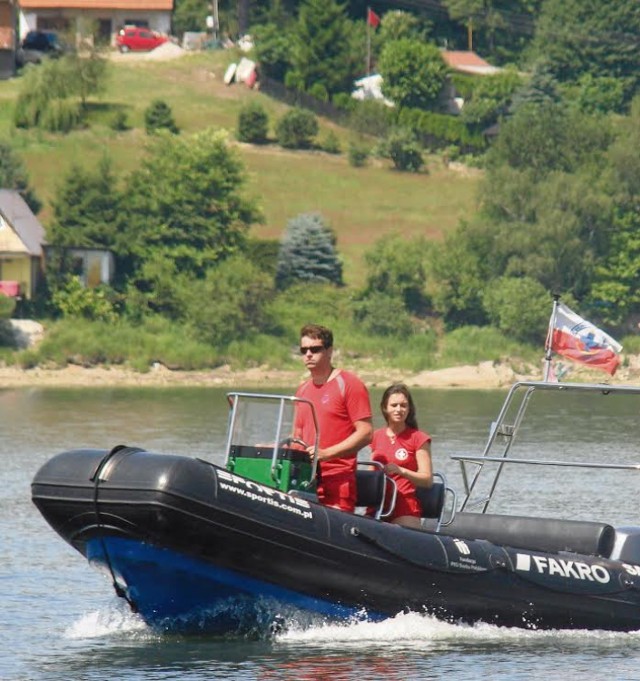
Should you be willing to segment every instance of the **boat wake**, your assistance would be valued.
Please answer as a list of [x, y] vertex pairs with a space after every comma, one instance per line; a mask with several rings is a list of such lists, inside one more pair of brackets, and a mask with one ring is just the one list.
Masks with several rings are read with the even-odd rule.
[[[381, 621], [368, 621], [365, 612], [347, 621], [338, 623], [292, 609], [288, 611], [273, 606], [268, 608], [263, 604], [263, 628], [227, 638], [271, 639], [276, 646], [318, 645], [322, 647], [326, 645], [347, 649], [374, 644], [378, 647], [394, 647], [400, 644], [407, 647], [434, 648], [460, 643], [485, 645], [510, 643], [514, 645], [538, 643], [542, 645], [548, 643], [570, 645], [572, 641], [583, 644], [589, 638], [600, 645], [609, 643], [614, 646], [629, 644], [640, 645], [640, 631], [622, 633], [602, 630], [544, 630], [504, 627], [484, 623], [466, 624], [444, 622], [428, 615], [413, 612], [403, 613]], [[129, 611], [125, 605], [118, 602], [103, 609], [86, 613], [65, 630], [65, 639], [84, 639], [122, 637], [142, 641], [156, 640], [163, 637], [163, 633], [146, 625], [141, 617]]]
[[304, 628], [292, 626], [276, 636], [276, 642], [283, 644], [320, 644], [331, 643], [346, 648], [376, 643], [376, 646], [418, 645], [423, 649], [427, 646], [437, 646], [443, 643], [470, 642], [490, 644], [494, 642], [503, 645], [507, 642], [519, 643], [548, 642], [568, 644], [572, 641], [584, 642], [588, 637], [601, 642], [610, 641], [615, 644], [629, 643], [640, 644], [640, 631], [622, 633], [602, 630], [544, 630], [504, 627], [483, 623], [476, 623], [472, 625], [447, 623], [428, 615], [409, 612], [379, 622], [361, 621], [342, 624], [324, 623]]

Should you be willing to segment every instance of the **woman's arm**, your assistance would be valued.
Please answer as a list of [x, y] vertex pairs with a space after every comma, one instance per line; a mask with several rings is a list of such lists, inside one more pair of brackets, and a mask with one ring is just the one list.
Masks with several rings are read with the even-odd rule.
[[432, 464], [430, 448], [430, 442], [427, 441], [416, 451], [417, 471], [412, 471], [402, 467], [394, 463], [387, 464], [384, 471], [390, 474], [396, 474], [407, 479], [418, 487], [431, 487], [433, 480]]

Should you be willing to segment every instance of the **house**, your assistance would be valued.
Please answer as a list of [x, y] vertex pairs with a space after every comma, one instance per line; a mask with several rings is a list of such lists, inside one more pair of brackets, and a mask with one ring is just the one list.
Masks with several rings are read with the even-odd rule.
[[[441, 50], [441, 54], [444, 61], [451, 70], [456, 72], [483, 77], [499, 73], [503, 70], [490, 64], [473, 51]], [[447, 84], [443, 90], [441, 97], [442, 106], [445, 111], [450, 114], [456, 115], [460, 114], [464, 105], [464, 99], [460, 96], [450, 78]]]
[[110, 284], [115, 274], [115, 258], [111, 251], [104, 249], [85, 247], [60, 247], [47, 245], [43, 247], [46, 261], [48, 268], [53, 264], [56, 268], [60, 262], [64, 261], [64, 270], [78, 277], [83, 286], [87, 288], [93, 288], [105, 284]]
[[503, 69], [491, 65], [473, 51], [442, 50], [441, 53], [443, 59], [449, 68], [455, 71], [476, 75], [492, 75], [498, 73]]
[[33, 298], [38, 283], [43, 273], [43, 243], [45, 239], [45, 230], [17, 190], [0, 189], [0, 291], [10, 296], [29, 299]]
[[80, 22], [88, 22], [96, 27], [96, 38], [114, 46], [116, 33], [123, 25], [134, 25], [143, 26], [161, 33], [170, 33], [174, 0], [19, 0], [19, 34], [23, 38], [29, 30], [51, 30], [63, 33], [80, 33]]
[[6, 79], [12, 77], [15, 72], [15, 63], [16, 41], [15, 29], [16, 23], [15, 4], [14, 0], [0, 0], [0, 79]]

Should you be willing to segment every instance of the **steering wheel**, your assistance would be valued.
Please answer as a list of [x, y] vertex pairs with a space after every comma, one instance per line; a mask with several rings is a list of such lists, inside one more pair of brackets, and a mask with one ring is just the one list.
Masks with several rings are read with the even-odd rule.
[[290, 445], [295, 444], [299, 445], [306, 451], [310, 445], [301, 439], [296, 437], [287, 437], [282, 440], [278, 443], [278, 447]]

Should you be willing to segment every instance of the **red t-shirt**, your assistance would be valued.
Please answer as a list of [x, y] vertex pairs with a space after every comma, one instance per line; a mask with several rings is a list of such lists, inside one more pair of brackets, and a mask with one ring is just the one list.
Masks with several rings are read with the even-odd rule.
[[[320, 434], [319, 446], [323, 449], [330, 447], [344, 440], [355, 431], [354, 422], [371, 418], [372, 414], [367, 388], [358, 377], [348, 371], [340, 371], [335, 377], [321, 385], [314, 385], [312, 378], [303, 383], [296, 392], [296, 396], [310, 401], [314, 406]], [[323, 477], [340, 474], [355, 474], [357, 450], [344, 456], [321, 462], [321, 473]], [[295, 434], [310, 445], [315, 442], [316, 433], [309, 407], [298, 404], [295, 422]]]
[[[414, 472], [418, 470], [417, 451], [432, 441], [429, 434], [414, 428], [408, 427], [396, 436], [394, 444], [386, 433], [387, 428], [383, 427], [374, 431], [371, 447], [372, 451], [372, 459], [382, 464], [394, 463], [406, 469]], [[395, 474], [390, 476], [395, 480], [399, 496], [415, 495], [415, 485], [407, 479]]]

